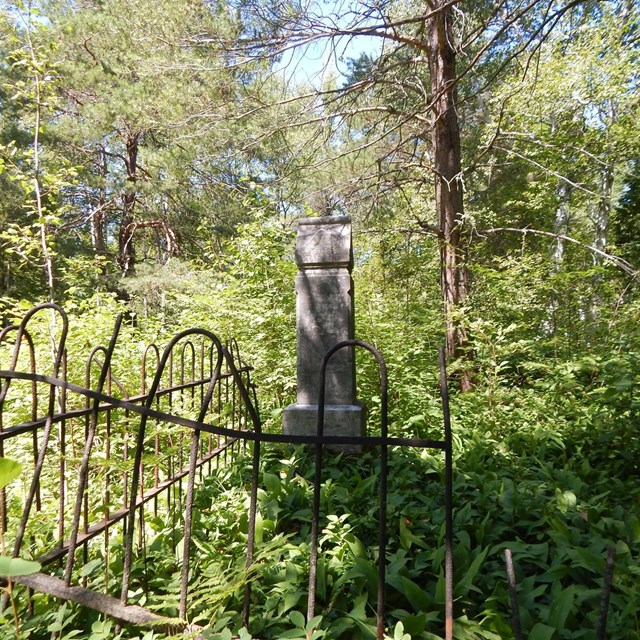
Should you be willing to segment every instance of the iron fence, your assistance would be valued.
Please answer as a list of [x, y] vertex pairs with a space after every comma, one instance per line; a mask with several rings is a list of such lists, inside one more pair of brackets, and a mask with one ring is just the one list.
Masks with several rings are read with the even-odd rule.
[[[251, 459], [246, 566], [252, 567], [255, 547], [256, 509], [261, 453], [265, 443], [309, 444], [315, 446], [315, 468], [311, 531], [307, 618], [314, 618], [316, 603], [316, 577], [324, 446], [331, 445], [357, 445], [376, 448], [380, 451], [377, 622], [378, 639], [384, 635], [388, 456], [393, 447], [433, 448], [445, 452], [445, 638], [453, 638], [452, 498], [451, 432], [444, 355], [440, 351], [440, 375], [443, 404], [444, 439], [395, 438], [388, 434], [386, 366], [380, 353], [372, 346], [357, 340], [342, 342], [329, 351], [322, 362], [317, 434], [296, 436], [262, 432], [250, 367], [240, 359], [237, 343], [223, 344], [214, 334], [201, 328], [179, 332], [162, 352], [153, 344], [142, 352], [138, 390], [132, 395], [126, 383], [116, 377], [111, 367], [123, 318], [118, 317], [108, 346], [95, 347], [87, 358], [82, 386], [69, 381], [65, 346], [69, 324], [64, 310], [53, 304], [42, 304], [28, 312], [20, 324], [5, 328], [0, 334], [0, 345], [11, 346], [8, 367], [0, 370], [0, 455], [20, 459], [28, 468], [29, 485], [0, 491], [0, 523], [4, 537], [11, 543], [13, 557], [26, 554], [41, 562], [42, 571], [15, 579], [27, 587], [95, 609], [122, 622], [139, 625], [164, 623], [172, 628], [175, 622], [129, 602], [133, 559], [141, 558], [146, 566], [147, 520], [162, 512], [178, 519], [182, 513], [182, 564], [180, 580], [179, 616], [183, 621], [188, 614], [194, 495], [198, 478], [215, 472], [216, 467], [230, 463], [236, 450], [250, 443]], [[381, 419], [380, 434], [349, 437], [324, 435], [324, 379], [327, 362], [339, 349], [367, 349], [377, 361], [380, 377]], [[38, 313], [55, 314], [58, 323], [57, 340], [51, 346], [50, 373], [42, 373], [29, 324]], [[245, 625], [250, 624], [251, 582], [246, 580], [242, 616]], [[99, 592], [96, 580], [88, 581], [89, 568], [99, 560], [103, 587]], [[10, 520], [9, 514], [18, 503], [22, 514], [18, 523]], [[115, 559], [112, 538], [124, 540]], [[112, 582], [118, 580], [118, 598]]]

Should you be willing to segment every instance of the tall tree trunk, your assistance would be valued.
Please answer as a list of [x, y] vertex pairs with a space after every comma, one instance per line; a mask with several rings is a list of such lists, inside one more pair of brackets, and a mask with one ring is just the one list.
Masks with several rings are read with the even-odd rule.
[[[553, 273], [558, 273], [562, 267], [564, 260], [566, 241], [563, 236], [568, 235], [570, 218], [570, 202], [573, 188], [567, 181], [559, 180], [556, 190], [557, 198], [557, 203], [555, 215], [554, 230], [556, 235], [555, 244], [551, 257]], [[547, 336], [553, 336], [555, 333], [557, 321], [556, 317], [559, 306], [559, 302], [556, 294], [552, 292], [547, 310], [547, 317], [543, 323], [543, 330]]]
[[127, 137], [126, 143], [125, 164], [127, 179], [126, 189], [123, 198], [123, 209], [119, 235], [119, 251], [118, 260], [122, 277], [126, 276], [134, 266], [135, 256], [133, 243], [134, 225], [134, 211], [136, 200], [137, 167], [139, 131]]
[[105, 225], [105, 211], [107, 200], [106, 191], [107, 157], [104, 147], [98, 148], [98, 172], [101, 182], [99, 188], [99, 196], [96, 211], [91, 220], [91, 237], [93, 249], [96, 256], [102, 256], [106, 254]]
[[[594, 221], [595, 231], [594, 246], [603, 252], [606, 248], [611, 208], [611, 199], [614, 177], [614, 169], [610, 163], [603, 167], [600, 179], [600, 197], [594, 212]], [[599, 255], [594, 253], [593, 257], [595, 266], [602, 264], [602, 260]]]
[[41, 175], [42, 169], [40, 159], [40, 135], [43, 103], [42, 94], [42, 80], [31, 36], [30, 25], [26, 33], [29, 53], [33, 69], [34, 97], [35, 115], [33, 145], [33, 187], [35, 210], [38, 220], [38, 227], [40, 246], [42, 254], [44, 274], [48, 292], [48, 301], [53, 303], [55, 290], [53, 255], [49, 239], [49, 226], [46, 221], [41, 182]]
[[572, 193], [572, 187], [568, 182], [561, 180], [558, 185], [557, 190], [558, 203], [556, 209], [554, 231], [558, 235], [552, 257], [553, 271], [558, 272], [562, 266], [564, 259], [565, 246], [566, 242], [562, 236], [566, 236], [569, 230], [570, 212], [570, 201]]
[[[601, 251], [605, 251], [607, 243], [610, 218], [611, 214], [611, 200], [614, 178], [614, 168], [612, 164], [607, 164], [602, 167], [600, 178], [600, 197], [594, 210], [593, 220], [595, 229], [594, 246]], [[601, 290], [604, 280], [603, 274], [598, 273], [594, 276], [590, 303], [589, 312], [592, 320], [596, 320], [599, 316], [602, 303]], [[602, 263], [602, 258], [598, 253], [593, 253], [594, 266], [600, 266]]]
[[[464, 261], [463, 240], [463, 220], [464, 216], [460, 134], [456, 105], [456, 52], [453, 46], [452, 21], [450, 8], [444, 8], [430, 19], [428, 26], [428, 55], [433, 105], [433, 123], [432, 130], [433, 162], [435, 173], [435, 197], [441, 241], [440, 252], [441, 284], [446, 322], [446, 345], [448, 355], [454, 357], [470, 357], [468, 350], [468, 337], [460, 319], [460, 308], [468, 294], [469, 282], [469, 273]], [[468, 367], [461, 375], [461, 390], [468, 390], [471, 385], [471, 373]], [[435, 9], [446, 4], [444, 0], [437, 0], [431, 7]]]

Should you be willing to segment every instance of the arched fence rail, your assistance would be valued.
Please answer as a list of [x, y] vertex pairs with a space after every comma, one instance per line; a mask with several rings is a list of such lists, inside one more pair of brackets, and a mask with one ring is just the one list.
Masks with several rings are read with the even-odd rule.
[[[35, 590], [97, 610], [124, 623], [184, 628], [189, 606], [190, 561], [195, 553], [191, 543], [193, 501], [198, 479], [231, 461], [239, 447], [252, 447], [246, 562], [249, 568], [253, 561], [259, 469], [262, 446], [267, 443], [314, 444], [316, 455], [309, 580], [308, 618], [315, 614], [315, 566], [317, 562], [323, 456], [326, 445], [357, 445], [380, 450], [379, 586], [377, 600], [377, 637], [383, 638], [385, 609], [385, 568], [387, 479], [387, 458], [392, 447], [430, 448], [445, 452], [445, 638], [452, 638], [453, 603], [452, 532], [452, 471], [451, 436], [444, 356], [440, 352], [440, 374], [443, 403], [443, 440], [392, 437], [388, 435], [386, 366], [378, 350], [360, 341], [341, 342], [327, 354], [321, 366], [321, 381], [329, 358], [340, 348], [362, 348], [374, 355], [380, 370], [381, 433], [358, 437], [326, 436], [323, 432], [324, 386], [320, 391], [318, 429], [315, 435], [288, 435], [262, 432], [251, 368], [241, 361], [236, 341], [224, 345], [215, 334], [199, 328], [179, 332], [162, 351], [152, 344], [142, 352], [137, 391], [131, 387], [131, 372], [117, 378], [112, 365], [122, 318], [117, 318], [109, 344], [93, 348], [86, 361], [82, 386], [69, 381], [66, 345], [68, 318], [60, 307], [47, 303], [30, 310], [19, 325], [7, 327], [0, 334], [0, 379], [0, 457], [18, 458], [25, 468], [22, 485], [0, 490], [0, 527], [13, 557], [31, 556], [43, 565], [40, 572], [14, 580]], [[146, 554], [149, 532], [146, 522], [161, 513], [180, 518], [182, 563], [180, 579], [179, 620], [165, 618], [141, 606], [129, 604], [133, 559], [141, 561], [148, 577]], [[56, 327], [56, 341], [45, 354], [37, 352], [28, 324], [43, 313]], [[250, 582], [246, 583], [242, 616], [246, 626], [250, 620]], [[97, 590], [92, 568], [99, 559], [104, 590]], [[114, 592], [112, 564], [119, 566], [119, 596]], [[20, 520], [9, 517], [16, 502], [22, 506]], [[115, 538], [124, 541], [119, 547], [109, 543]]]

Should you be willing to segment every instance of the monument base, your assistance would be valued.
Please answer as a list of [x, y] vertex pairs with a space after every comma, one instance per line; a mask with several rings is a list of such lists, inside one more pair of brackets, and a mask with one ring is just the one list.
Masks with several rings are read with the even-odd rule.
[[[364, 436], [366, 429], [366, 410], [362, 403], [355, 401], [352, 405], [325, 405], [323, 434], [329, 436]], [[283, 432], [287, 435], [316, 435], [317, 429], [318, 405], [311, 405], [291, 404], [283, 411]], [[330, 450], [351, 453], [360, 453], [364, 450], [362, 445], [327, 445]]]

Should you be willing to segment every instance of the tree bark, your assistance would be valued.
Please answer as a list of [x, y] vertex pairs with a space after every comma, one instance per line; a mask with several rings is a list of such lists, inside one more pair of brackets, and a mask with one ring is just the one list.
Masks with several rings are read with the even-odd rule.
[[135, 257], [133, 241], [134, 217], [134, 212], [136, 201], [136, 194], [135, 187], [137, 180], [137, 167], [139, 131], [127, 137], [125, 159], [126, 177], [126, 188], [123, 198], [123, 210], [119, 233], [119, 248], [118, 261], [122, 277], [127, 275], [133, 267], [135, 262]]
[[99, 197], [96, 211], [91, 220], [91, 237], [93, 249], [96, 256], [101, 256], [106, 255], [105, 224], [105, 211], [107, 199], [106, 190], [107, 160], [105, 149], [101, 146], [98, 150], [98, 170], [101, 182], [99, 189]]
[[557, 190], [558, 203], [556, 209], [554, 231], [556, 235], [556, 244], [552, 256], [553, 271], [558, 272], [561, 268], [564, 260], [565, 246], [565, 237], [568, 233], [569, 229], [570, 215], [570, 201], [573, 189], [569, 183], [560, 179]]
[[[569, 182], [560, 178], [556, 191], [557, 195], [557, 203], [555, 215], [554, 228], [555, 245], [551, 256], [553, 273], [558, 273], [561, 269], [563, 264], [566, 245], [566, 240], [569, 229], [570, 217], [570, 204], [573, 188]], [[560, 305], [556, 294], [552, 292], [547, 309], [547, 317], [543, 323], [543, 329], [546, 335], [550, 337], [554, 335], [556, 330], [556, 317]]]
[[[433, 106], [433, 121], [431, 133], [435, 174], [435, 197], [441, 241], [440, 251], [441, 281], [446, 327], [446, 347], [448, 356], [469, 358], [468, 337], [460, 317], [461, 308], [468, 294], [469, 284], [469, 273], [465, 263], [463, 246], [464, 234], [463, 224], [464, 214], [460, 134], [456, 104], [456, 52], [453, 44], [452, 21], [450, 9], [442, 9], [428, 22], [428, 56]], [[460, 378], [461, 390], [468, 390], [471, 386], [471, 367], [467, 367]], [[434, 9], [447, 4], [442, 0], [434, 2]]]
[[[593, 220], [595, 229], [594, 247], [602, 253], [606, 249], [611, 211], [612, 193], [614, 178], [614, 168], [611, 162], [602, 167], [600, 179], [600, 197], [595, 208]], [[589, 312], [593, 321], [599, 319], [602, 300], [601, 294], [604, 277], [602, 273], [597, 273], [594, 277]], [[594, 252], [593, 257], [594, 267], [602, 266], [602, 255]]]
[[[612, 164], [607, 164], [602, 168], [600, 188], [600, 196], [594, 214], [594, 221], [595, 231], [594, 246], [603, 252], [606, 248], [610, 216], [611, 216], [611, 209], [612, 193], [614, 177], [614, 168]], [[602, 262], [599, 255], [594, 254], [594, 265], [599, 266]]]

